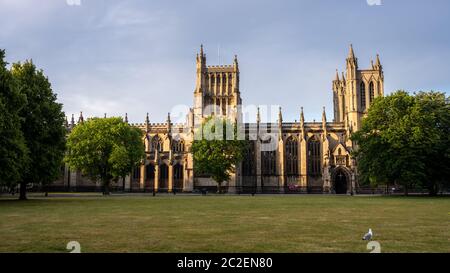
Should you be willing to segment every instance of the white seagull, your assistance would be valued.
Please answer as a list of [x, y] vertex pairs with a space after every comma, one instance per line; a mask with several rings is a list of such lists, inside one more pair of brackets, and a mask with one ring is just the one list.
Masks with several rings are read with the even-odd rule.
[[371, 240], [373, 235], [372, 231], [369, 227], [369, 229], [368, 233], [365, 234], [362, 239], [365, 240]]

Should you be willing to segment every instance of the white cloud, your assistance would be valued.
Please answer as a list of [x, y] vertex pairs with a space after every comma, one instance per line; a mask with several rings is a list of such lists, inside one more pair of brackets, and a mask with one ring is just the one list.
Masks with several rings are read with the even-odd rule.
[[153, 11], [150, 15], [148, 12], [130, 4], [129, 2], [119, 2], [119, 3], [108, 6], [105, 13], [103, 17], [101, 17], [96, 25], [97, 28], [116, 27], [120, 27], [142, 25], [152, 23], [161, 23], [161, 15], [157, 11]]

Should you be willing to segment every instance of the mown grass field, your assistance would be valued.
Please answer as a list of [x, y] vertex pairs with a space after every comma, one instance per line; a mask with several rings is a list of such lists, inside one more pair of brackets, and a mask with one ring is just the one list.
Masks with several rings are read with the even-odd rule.
[[90, 196], [72, 197], [52, 197], [47, 198], [35, 198], [22, 202], [3, 197], [0, 198], [0, 252], [68, 252], [65, 245], [70, 241], [79, 241], [82, 252], [369, 252], [360, 237], [371, 227], [374, 232], [374, 239], [380, 243], [382, 252], [450, 252], [450, 198], [409, 197], [323, 196], [203, 196], [128, 196], [94, 197]]

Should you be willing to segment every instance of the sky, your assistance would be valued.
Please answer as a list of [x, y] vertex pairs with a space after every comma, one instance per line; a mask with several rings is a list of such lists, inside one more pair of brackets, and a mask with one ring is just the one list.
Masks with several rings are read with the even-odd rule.
[[[130, 122], [143, 122], [148, 111], [151, 122], [165, 122], [168, 112], [175, 112], [178, 105], [192, 106], [196, 75], [195, 56], [203, 43], [209, 65], [232, 64], [234, 54], [238, 55], [240, 70], [240, 89], [244, 105], [281, 105], [284, 121], [298, 120], [303, 105], [306, 120], [321, 120], [322, 107], [326, 107], [328, 119], [332, 120], [332, 83], [336, 69], [343, 71], [350, 44], [352, 43], [361, 69], [368, 68], [372, 59], [379, 53], [385, 74], [385, 94], [401, 89], [411, 92], [422, 90], [436, 90], [446, 92], [450, 91], [450, 0], [347, 0], [343, 1], [329, 0], [147, 0], [0, 0], [0, 48], [6, 50], [6, 58], [9, 63], [31, 59], [47, 75], [67, 116], [83, 111], [83, 116], [122, 116], [127, 112]], [[277, 115], [267, 116], [263, 113], [263, 122]], [[180, 123], [184, 120], [184, 116], [174, 118]]]

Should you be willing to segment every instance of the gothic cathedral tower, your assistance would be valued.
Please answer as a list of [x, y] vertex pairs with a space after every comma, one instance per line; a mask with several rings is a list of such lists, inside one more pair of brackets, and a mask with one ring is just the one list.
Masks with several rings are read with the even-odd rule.
[[342, 79], [339, 78], [339, 74], [336, 70], [336, 77], [333, 83], [333, 92], [334, 114], [335, 122], [342, 122], [353, 131], [358, 131], [361, 127], [361, 120], [366, 115], [372, 101], [379, 96], [384, 96], [384, 79], [383, 70], [378, 54], [375, 63], [371, 62], [371, 68], [362, 70], [358, 69], [358, 60], [355, 55], [351, 44], [349, 54], [346, 60], [346, 74], [342, 73]]
[[223, 116], [233, 120], [241, 120], [241, 100], [239, 88], [239, 68], [236, 54], [232, 65], [208, 66], [206, 64], [206, 56], [203, 51], [203, 46], [201, 46], [200, 51], [196, 58], [197, 71], [196, 86], [194, 93], [194, 112], [196, 123], [197, 125], [204, 118], [212, 115]]

